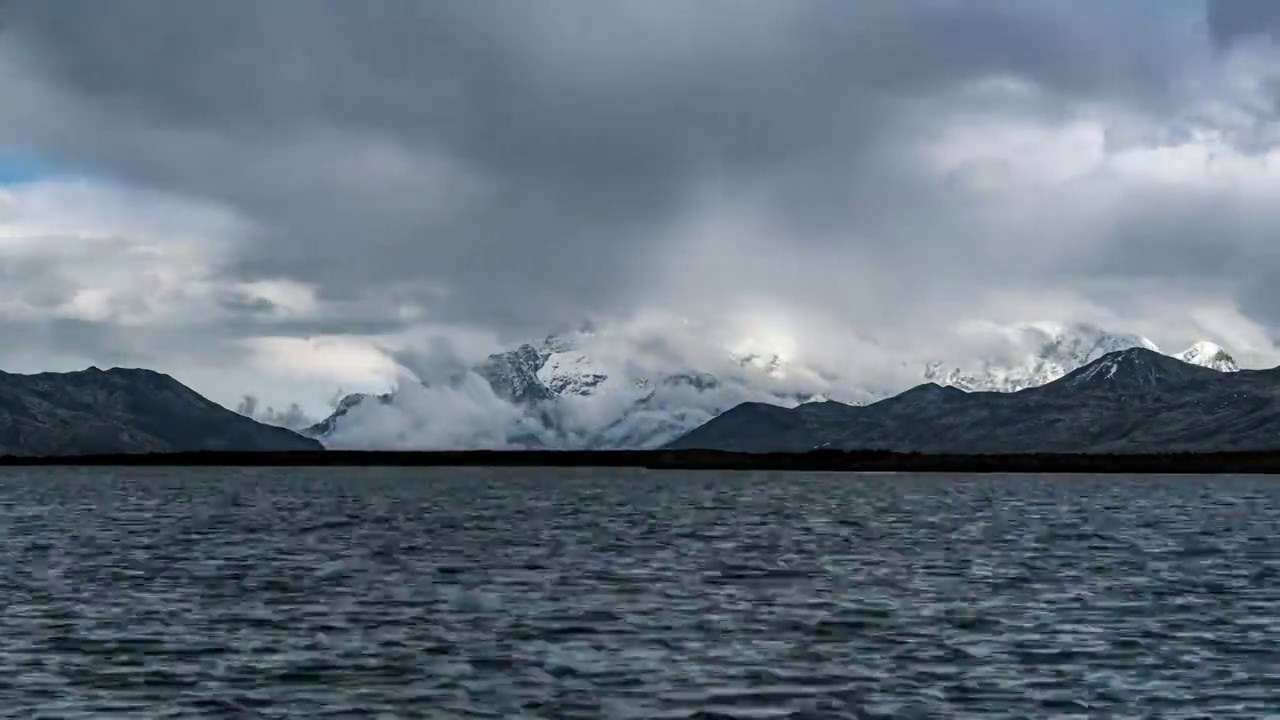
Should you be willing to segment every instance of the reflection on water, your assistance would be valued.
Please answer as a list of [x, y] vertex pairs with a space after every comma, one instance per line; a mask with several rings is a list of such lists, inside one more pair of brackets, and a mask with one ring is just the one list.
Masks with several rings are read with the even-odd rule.
[[855, 476], [528, 470], [48, 470], [6, 470], [0, 477], [0, 710], [16, 717], [204, 717], [785, 718], [1065, 717], [1260, 718], [1280, 706], [1280, 484], [1269, 478]]

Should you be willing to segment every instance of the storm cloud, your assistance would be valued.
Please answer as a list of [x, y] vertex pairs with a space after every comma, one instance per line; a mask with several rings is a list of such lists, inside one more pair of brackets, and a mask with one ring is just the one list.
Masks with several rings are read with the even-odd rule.
[[[1139, 331], [1172, 346], [1210, 335], [1260, 363], [1273, 358], [1280, 294], [1272, 280], [1280, 250], [1273, 62], [1277, 17], [1272, 3], [1239, 0], [1001, 1], [562, 0], [554, 3], [294, 0], [179, 3], [159, 1], [11, 0], [0, 9], [0, 141], [96, 183], [173, 197], [146, 213], [177, 212], [196, 229], [150, 234], [189, 240], [190, 263], [164, 266], [196, 274], [164, 296], [133, 289], [132, 302], [80, 320], [118, 329], [130, 317], [153, 330], [155, 348], [217, 343], [275, 349], [364, 337], [389, 358], [386, 366], [362, 361], [363, 382], [395, 376], [396, 348], [446, 332], [473, 355], [583, 319], [694, 318], [739, 337], [785, 334], [804, 353], [845, 370], [910, 352], [951, 353], [947, 332], [962, 321], [1083, 320]], [[88, 282], [54, 266], [37, 305], [66, 308]], [[188, 301], [190, 320], [150, 318], [142, 309]], [[116, 233], [131, 247], [135, 201]], [[339, 385], [341, 359], [323, 381]]]

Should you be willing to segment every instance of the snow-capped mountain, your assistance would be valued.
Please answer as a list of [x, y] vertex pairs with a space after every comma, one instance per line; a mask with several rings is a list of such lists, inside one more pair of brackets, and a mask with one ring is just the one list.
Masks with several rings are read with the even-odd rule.
[[1063, 325], [1048, 323], [1032, 323], [1008, 329], [1005, 333], [1005, 347], [1010, 349], [996, 357], [984, 359], [974, 368], [947, 367], [938, 361], [926, 363], [924, 379], [946, 386], [952, 386], [968, 391], [1012, 392], [1048, 383], [1110, 352], [1137, 347], [1158, 351], [1158, 347], [1148, 339], [1137, 335], [1108, 332], [1095, 326], [1083, 324]]
[[583, 352], [568, 346], [554, 337], [551, 342], [559, 341], [559, 348], [547, 355], [535, 374], [538, 380], [553, 393], [559, 396], [589, 396], [604, 390], [604, 384], [609, 378], [609, 372], [595, 360]]
[[[925, 363], [922, 376], [904, 376], [900, 387], [870, 388], [858, 381], [770, 354], [714, 354], [689, 363], [703, 367], [679, 369], [679, 359], [645, 363], [631, 346], [625, 353], [602, 339], [594, 328], [574, 330], [492, 355], [469, 370], [444, 382], [382, 395], [350, 395], [343, 398], [330, 416], [306, 430], [332, 447], [443, 447], [442, 443], [473, 437], [463, 426], [475, 429], [476, 446], [575, 448], [643, 448], [660, 446], [741, 403], [752, 401], [787, 407], [829, 399], [857, 406], [889, 397], [925, 380], [967, 391], [1012, 392], [1052, 382], [1112, 352], [1136, 347], [1159, 353], [1156, 344], [1139, 335], [1110, 332], [1092, 325], [1033, 323], [999, 330], [998, 347], [976, 363], [948, 367], [939, 361]], [[1224, 372], [1239, 369], [1229, 354], [1218, 345], [1204, 341], [1170, 358]]]
[[[937, 361], [926, 363], [924, 375], [926, 380], [970, 391], [1012, 392], [1049, 383], [1109, 353], [1132, 348], [1142, 348], [1161, 353], [1156, 343], [1140, 335], [1110, 332], [1096, 326], [1085, 324], [1030, 323], [1005, 330], [1008, 343], [1014, 349], [1000, 356], [983, 360], [973, 368], [948, 367]], [[1188, 363], [1226, 372], [1233, 372], [1239, 369], [1235, 361], [1223, 348], [1209, 341], [1201, 341], [1184, 351], [1170, 356]]]
[[1172, 356], [1187, 363], [1209, 368], [1223, 372], [1235, 372], [1240, 369], [1233, 357], [1222, 347], [1210, 341], [1201, 341], [1196, 343], [1188, 349]]
[[[629, 358], [612, 356], [596, 342], [595, 331], [580, 331], [549, 337], [492, 355], [470, 370], [486, 384], [494, 399], [518, 410], [518, 416], [503, 415], [505, 445], [518, 447], [609, 448], [656, 447], [742, 402], [753, 401], [789, 406], [829, 398], [824, 376], [803, 367], [790, 367], [778, 357], [724, 355], [715, 372], [694, 369], [674, 371], [650, 368]], [[345, 432], [365, 415], [402, 412], [397, 394], [374, 396], [359, 394], [344, 397], [330, 416], [306, 431], [332, 447], [369, 446], [370, 437]], [[886, 395], [852, 391], [836, 394], [843, 402], [863, 403]], [[456, 377], [428, 391], [446, 392], [462, 386], [464, 378]], [[412, 412], [432, 412], [431, 408], [414, 408]]]
[[1080, 392], [1100, 389], [1109, 392], [1130, 392], [1136, 389], [1174, 385], [1193, 381], [1205, 377], [1221, 377], [1214, 369], [1201, 365], [1184, 362], [1178, 356], [1167, 356], [1149, 349], [1134, 347], [1121, 352], [1109, 354], [1092, 363], [1073, 371], [1063, 378], [1063, 382], [1043, 389], [1048, 390], [1059, 389], [1073, 395]]

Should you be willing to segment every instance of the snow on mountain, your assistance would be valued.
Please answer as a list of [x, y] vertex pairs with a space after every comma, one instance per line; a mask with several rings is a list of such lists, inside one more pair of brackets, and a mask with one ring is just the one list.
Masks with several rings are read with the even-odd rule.
[[[640, 448], [660, 446], [745, 401], [792, 407], [807, 402], [830, 400], [851, 404], [866, 404], [902, 392], [916, 382], [908, 370], [900, 387], [872, 388], [820, 368], [765, 352], [713, 352], [692, 357], [659, 353], [651, 357], [645, 349], [654, 343], [625, 341], [593, 328], [581, 328], [491, 355], [461, 376], [444, 383], [378, 396], [347, 396], [331, 416], [309, 428], [307, 432], [335, 448], [388, 447], [386, 437], [395, 437], [395, 448], [480, 447]], [[1009, 392], [1046, 384], [1113, 352], [1137, 347], [1159, 353], [1159, 348], [1147, 338], [1083, 324], [1032, 323], [997, 329], [995, 341], [977, 362], [950, 366], [937, 361], [925, 363], [922, 380], [967, 391]], [[1201, 342], [1171, 358], [1225, 372], [1239, 369], [1228, 353], [1213, 343]]]
[[1235, 372], [1240, 369], [1233, 357], [1222, 347], [1210, 341], [1199, 341], [1187, 349], [1173, 356], [1182, 361], [1191, 364], [1209, 368], [1223, 372]]
[[926, 363], [924, 378], [940, 385], [957, 387], [970, 392], [977, 391], [1012, 392], [1045, 384], [1059, 378], [1111, 352], [1137, 347], [1159, 352], [1159, 348], [1152, 341], [1139, 335], [1109, 332], [1089, 324], [1060, 324], [1043, 322], [1020, 325], [1005, 330], [1005, 352], [996, 357], [983, 358], [972, 368], [948, 367], [938, 360]]
[[[860, 403], [880, 397], [856, 390], [832, 393], [828, 376], [773, 356], [724, 354], [707, 369], [672, 370], [670, 357], [656, 362], [619, 349], [619, 344], [592, 329], [564, 333], [489, 356], [470, 371], [490, 389], [495, 399], [518, 410], [517, 415], [494, 415], [505, 425], [503, 445], [512, 447], [609, 448], [652, 447], [663, 444], [742, 402], [754, 401], [790, 406], [835, 395], [844, 402]], [[308, 430], [331, 447], [368, 447], [377, 440], [365, 432], [353, 432], [354, 425], [376, 422], [387, 424], [394, 413], [404, 414], [402, 391], [382, 397], [347, 396], [329, 417]], [[446, 393], [449, 387], [437, 387], [412, 393], [413, 402], [427, 403], [431, 392]], [[436, 447], [430, 438], [423, 438], [423, 447]], [[414, 422], [415, 426], [435, 428], [432, 424]], [[421, 413], [439, 413], [423, 406]], [[395, 431], [398, 438], [406, 436], [404, 431]]]
[[474, 370], [489, 383], [495, 394], [505, 400], [520, 405], [529, 404], [553, 399], [557, 395], [538, 379], [537, 374], [551, 353], [546, 347], [538, 347], [528, 344], [524, 344], [513, 350], [491, 355]]
[[547, 355], [545, 361], [535, 374], [538, 380], [554, 393], [560, 396], [571, 395], [588, 396], [605, 390], [604, 386], [609, 377], [608, 370], [581, 350], [567, 349], [560, 352], [553, 352]]

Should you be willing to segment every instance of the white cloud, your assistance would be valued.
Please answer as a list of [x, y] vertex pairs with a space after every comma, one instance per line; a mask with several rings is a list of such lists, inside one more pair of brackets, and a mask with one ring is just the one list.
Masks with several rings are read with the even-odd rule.
[[206, 204], [82, 179], [35, 182], [7, 189], [0, 218], [0, 262], [7, 278], [0, 286], [0, 307], [10, 308], [7, 320], [46, 320], [62, 318], [130, 325], [146, 325], [171, 323], [204, 324], [220, 319], [214, 300], [218, 267], [249, 231], [248, 225], [231, 212]]
[[[309, 415], [324, 416], [328, 411], [328, 401], [337, 389], [384, 390], [392, 385], [395, 365], [376, 345], [376, 338], [276, 336], [274, 322], [314, 317], [334, 310], [317, 299], [312, 287], [285, 278], [242, 282], [221, 273], [236, 248], [253, 236], [254, 227], [233, 212], [215, 205], [88, 178], [36, 181], [4, 189], [0, 202], [0, 321], [22, 331], [25, 342], [7, 343], [0, 351], [0, 366], [9, 371], [70, 370], [93, 364], [142, 365], [165, 371], [229, 407], [235, 407], [244, 393], [251, 393], [279, 409], [298, 401]], [[270, 304], [263, 321], [236, 331], [231, 324], [244, 316], [223, 301], [233, 297], [243, 301], [262, 300]], [[47, 331], [48, 324], [61, 321], [87, 323], [95, 332], [54, 342]]]
[[248, 369], [277, 377], [285, 377], [350, 389], [354, 392], [383, 392], [394, 384], [399, 368], [386, 351], [378, 348], [371, 339], [340, 336], [303, 338], [291, 337], [256, 337], [244, 339], [241, 343], [247, 351]]
[[486, 382], [474, 373], [468, 373], [456, 384], [430, 388], [422, 386], [417, 377], [407, 373], [401, 378], [393, 403], [366, 402], [353, 407], [328, 443], [330, 447], [361, 449], [450, 449], [460, 447], [499, 449], [507, 447], [507, 439], [522, 422], [522, 414], [518, 409], [494, 395]]

